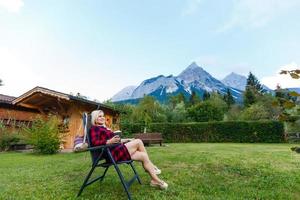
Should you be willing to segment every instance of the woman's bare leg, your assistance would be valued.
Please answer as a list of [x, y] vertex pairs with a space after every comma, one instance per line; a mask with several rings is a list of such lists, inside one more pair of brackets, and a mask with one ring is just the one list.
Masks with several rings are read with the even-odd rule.
[[148, 172], [151, 177], [153, 181], [157, 182], [161, 182], [161, 181], [155, 173], [154, 170], [153, 165], [150, 160], [147, 153], [145, 152], [136, 151], [136, 152], [131, 155], [132, 160], [139, 161], [141, 161], [145, 170]]
[[[130, 154], [136, 152], [134, 151], [147, 152], [142, 141], [143, 140], [137, 139], [135, 139], [127, 143], [125, 143], [125, 145], [127, 148]], [[133, 152], [130, 152], [131, 151]]]
[[132, 158], [132, 155], [136, 153], [137, 151], [140, 152], [145, 153], [150, 163], [150, 165], [152, 168], [153, 171], [155, 167], [154, 165], [150, 160], [147, 152], [142, 141], [143, 140], [137, 139], [135, 139], [127, 143], [125, 143], [126, 148], [127, 146], [128, 151]]

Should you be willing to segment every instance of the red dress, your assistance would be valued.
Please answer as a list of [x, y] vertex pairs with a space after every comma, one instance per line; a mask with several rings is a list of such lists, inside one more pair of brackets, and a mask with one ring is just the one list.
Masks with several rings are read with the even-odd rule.
[[[92, 126], [90, 130], [90, 132], [91, 142], [92, 146], [96, 146], [105, 145], [107, 141], [113, 137], [114, 137], [114, 133], [103, 126]], [[111, 147], [109, 148], [113, 157], [115, 161], [124, 161], [131, 160], [131, 158], [127, 148], [124, 144], [120, 143], [120, 144], [114, 147]]]

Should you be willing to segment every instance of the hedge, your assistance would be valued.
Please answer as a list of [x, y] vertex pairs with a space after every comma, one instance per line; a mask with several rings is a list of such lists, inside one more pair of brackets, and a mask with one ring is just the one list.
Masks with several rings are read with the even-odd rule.
[[[229, 121], [225, 122], [208, 122], [186, 123], [152, 123], [147, 126], [147, 132], [161, 132], [163, 136], [165, 142], [229, 142], [252, 143], [256, 142], [259, 143], [278, 143], [285, 142], [284, 126], [282, 122], [276, 121]], [[121, 128], [125, 136], [129, 136], [134, 133], [143, 132], [144, 125], [140, 124], [121, 124]]]

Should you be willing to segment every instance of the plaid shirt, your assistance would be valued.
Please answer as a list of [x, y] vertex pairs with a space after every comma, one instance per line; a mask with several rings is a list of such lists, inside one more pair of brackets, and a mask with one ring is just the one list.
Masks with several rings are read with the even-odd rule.
[[[113, 136], [114, 138], [114, 133], [110, 130], [103, 126], [92, 126], [90, 130], [91, 142], [92, 146], [97, 146], [104, 145], [108, 142], [106, 141], [112, 138]], [[112, 156], [116, 162], [118, 161], [122, 161], [131, 160], [131, 158], [126, 146], [125, 145], [120, 143], [120, 144], [114, 147], [111, 147], [109, 148], [111, 152]]]

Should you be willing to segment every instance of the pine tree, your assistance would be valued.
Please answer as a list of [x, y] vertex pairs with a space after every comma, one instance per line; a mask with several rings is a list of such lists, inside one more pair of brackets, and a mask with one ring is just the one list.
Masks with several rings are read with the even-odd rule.
[[261, 93], [261, 94], [265, 92], [265, 91], [262, 86], [258, 80], [255, 76], [255, 75], [250, 72], [249, 71], [249, 75], [248, 75], [246, 87], [249, 86], [251, 86], [256, 92]]
[[231, 93], [229, 88], [227, 88], [227, 91], [223, 98], [226, 103], [229, 109], [235, 102], [234, 99]]
[[205, 90], [203, 94], [203, 101], [208, 100], [210, 97], [210, 93], [209, 92]]
[[196, 104], [200, 102], [200, 98], [199, 97], [195, 91], [192, 91], [192, 93], [189, 100], [189, 105], [191, 106]]
[[0, 86], [3, 86], [2, 80], [0, 78]]
[[257, 101], [257, 98], [265, 93], [265, 91], [260, 83], [256, 77], [250, 72], [247, 79], [246, 89], [244, 93], [244, 105], [247, 107], [253, 104]]
[[254, 92], [251, 88], [252, 87], [248, 87], [247, 85], [245, 92], [244, 93], [244, 106], [247, 107], [255, 103], [256, 102], [256, 98]]

